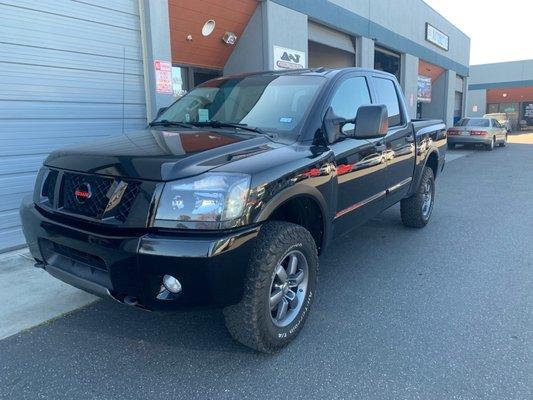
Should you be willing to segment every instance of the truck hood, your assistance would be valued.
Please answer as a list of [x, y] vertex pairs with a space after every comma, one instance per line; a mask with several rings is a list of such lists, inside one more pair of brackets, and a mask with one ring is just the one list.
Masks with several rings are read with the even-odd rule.
[[270, 151], [284, 145], [272, 142], [268, 137], [251, 134], [205, 130], [171, 130], [147, 129], [145, 130], [87, 143], [55, 151], [48, 156], [44, 163], [46, 166], [87, 173], [146, 180], [165, 181], [196, 175], [232, 162], [258, 154]]

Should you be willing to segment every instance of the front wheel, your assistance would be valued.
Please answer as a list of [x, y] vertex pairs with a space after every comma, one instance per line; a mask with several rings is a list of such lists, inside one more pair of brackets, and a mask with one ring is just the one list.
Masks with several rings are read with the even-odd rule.
[[507, 144], [508, 137], [506, 133], [504, 140], [501, 142], [499, 144], [500, 147], [505, 147]]
[[433, 170], [426, 166], [423, 171], [422, 178], [415, 194], [408, 198], [401, 200], [400, 206], [401, 212], [401, 218], [404, 225], [410, 227], [421, 228], [427, 225], [431, 216], [433, 210], [435, 195], [435, 182]]
[[224, 308], [224, 315], [227, 328], [235, 340], [249, 347], [262, 352], [271, 353], [278, 351], [294, 339], [302, 328], [308, 315], [315, 291], [318, 269], [318, 257], [315, 242], [310, 233], [301, 226], [284, 222], [269, 222], [262, 227], [252, 254], [245, 284], [243, 297], [240, 303]]

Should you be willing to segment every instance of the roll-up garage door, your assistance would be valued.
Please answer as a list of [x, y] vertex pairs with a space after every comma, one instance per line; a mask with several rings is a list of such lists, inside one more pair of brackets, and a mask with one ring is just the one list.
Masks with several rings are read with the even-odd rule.
[[24, 245], [18, 214], [18, 207], [23, 196], [32, 192], [35, 176], [47, 154], [57, 148], [120, 133], [124, 130], [138, 129], [146, 124], [145, 100], [139, 10], [138, 0], [66, 0], [44, 1], [22, 0], [0, 0], [0, 14], [3, 18], [0, 27], [0, 64], [0, 252]]
[[308, 55], [308, 63], [310, 68], [324, 67], [328, 68], [355, 67], [355, 49], [353, 40], [350, 36], [313, 22], [309, 22], [308, 29], [309, 34]]

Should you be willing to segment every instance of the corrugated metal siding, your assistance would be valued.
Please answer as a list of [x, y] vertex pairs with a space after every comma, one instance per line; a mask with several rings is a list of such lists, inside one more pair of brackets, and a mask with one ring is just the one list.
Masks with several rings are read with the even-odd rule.
[[[32, 192], [35, 176], [46, 155], [54, 149], [82, 141], [122, 133], [124, 111], [124, 125], [127, 130], [142, 128], [146, 123], [145, 99], [138, 0], [50, 0], [37, 2], [33, 0], [0, 0], [0, 251], [24, 244], [18, 216], [18, 207], [23, 196]], [[123, 86], [125, 103], [123, 112]]]

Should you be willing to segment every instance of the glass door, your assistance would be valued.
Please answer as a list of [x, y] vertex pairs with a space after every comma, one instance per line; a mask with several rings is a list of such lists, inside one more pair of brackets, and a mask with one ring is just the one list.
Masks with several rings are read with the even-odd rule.
[[172, 69], [172, 76], [174, 97], [178, 98], [183, 96], [195, 87], [209, 80], [222, 76], [222, 72], [218, 70], [214, 70], [194, 67], [174, 65]]

